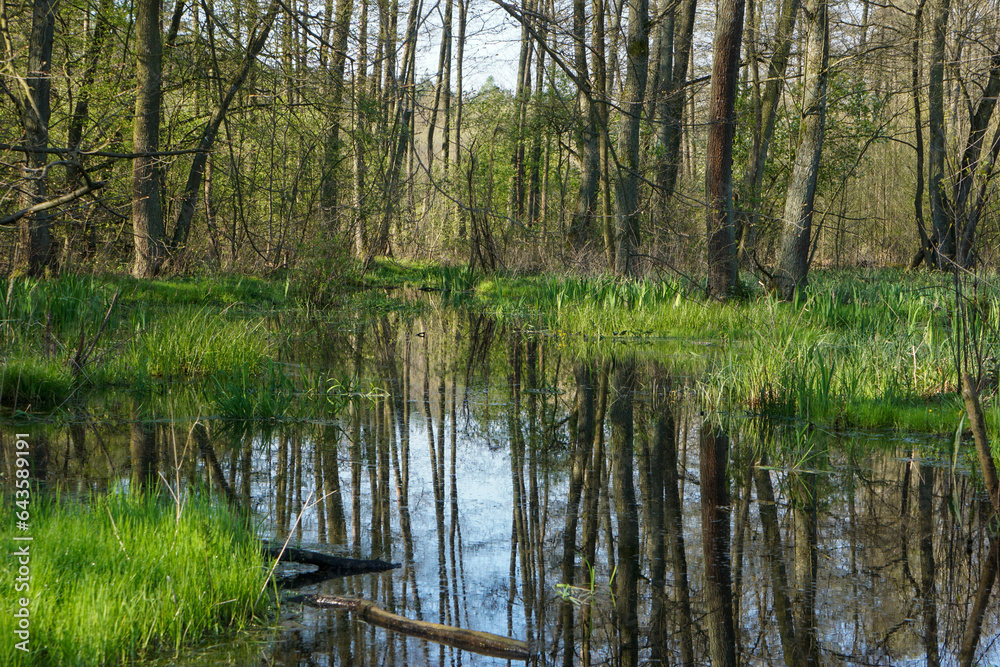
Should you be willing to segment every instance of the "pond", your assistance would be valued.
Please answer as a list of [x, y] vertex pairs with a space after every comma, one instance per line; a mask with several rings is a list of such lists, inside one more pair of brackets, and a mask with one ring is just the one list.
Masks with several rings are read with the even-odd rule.
[[[274, 328], [292, 331], [282, 364], [287, 373], [320, 377], [318, 397], [292, 396], [279, 420], [243, 424], [219, 418], [219, 386], [174, 386], [151, 399], [111, 394], [77, 408], [58, 424], [32, 424], [46, 482], [73, 492], [115, 488], [142, 474], [222, 489], [255, 515], [262, 538], [327, 553], [400, 563], [399, 569], [313, 583], [294, 592], [361, 597], [404, 617], [524, 639], [536, 650], [539, 664], [706, 664], [729, 651], [743, 664], [956, 664], [987, 562], [989, 503], [963, 449], [954, 452], [952, 438], [910, 438], [889, 434], [827, 432], [808, 423], [776, 423], [707, 395], [676, 353], [659, 351], [655, 341], [622, 341], [583, 353], [566, 348], [557, 334], [498, 323], [483, 314], [430, 307], [416, 314], [361, 314], [352, 322], [273, 323]], [[506, 662], [360, 623], [351, 613], [285, 602], [278, 627], [171, 658], [170, 664], [371, 665], [498, 665]], [[978, 664], [1000, 664], [1000, 609], [995, 596], [979, 622]], [[188, 444], [194, 422], [207, 423], [211, 442], [201, 448]]]

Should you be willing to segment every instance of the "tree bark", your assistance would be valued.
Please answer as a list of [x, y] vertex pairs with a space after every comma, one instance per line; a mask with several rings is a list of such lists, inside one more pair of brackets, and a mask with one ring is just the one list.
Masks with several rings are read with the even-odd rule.
[[580, 125], [577, 134], [577, 143], [580, 156], [580, 183], [577, 200], [569, 232], [570, 242], [574, 248], [581, 249], [591, 238], [593, 222], [598, 202], [598, 184], [600, 175], [599, 128], [601, 120], [598, 115], [588, 72], [586, 35], [586, 9], [585, 0], [573, 0], [573, 11], [574, 61], [578, 85], [577, 96], [578, 117]]
[[775, 274], [776, 287], [782, 299], [791, 300], [797, 291], [805, 287], [807, 283], [814, 203], [824, 137], [827, 96], [829, 29], [827, 0], [806, 0], [803, 10], [808, 32], [805, 59], [805, 83], [798, 143], [793, 169], [786, 196], [783, 227]]
[[667, 204], [675, 192], [681, 157], [682, 124], [687, 96], [685, 92], [688, 64], [691, 54], [696, 6], [696, 0], [683, 0], [674, 14], [671, 40], [674, 51], [672, 59], [672, 73], [669, 77], [661, 70], [661, 97], [659, 102], [663, 107], [656, 112], [660, 120], [658, 138], [663, 154], [657, 165], [657, 183], [659, 203], [656, 216], [665, 216]]
[[[22, 82], [26, 97], [17, 99], [26, 152], [20, 171], [24, 182], [21, 198], [22, 208], [29, 209], [47, 200], [46, 170], [50, 115], [51, 65], [54, 34], [55, 0], [33, 0], [31, 28], [28, 45], [28, 74]], [[15, 272], [33, 276], [40, 275], [52, 261], [52, 254], [49, 213], [40, 210], [21, 219], [14, 263]]]
[[951, 223], [944, 191], [945, 157], [946, 142], [944, 118], [944, 63], [950, 0], [937, 0], [934, 9], [931, 31], [931, 47], [928, 71], [928, 129], [929, 135], [928, 158], [928, 185], [930, 200], [933, 232], [931, 241], [935, 248], [935, 264], [938, 269], [943, 269], [954, 255], [954, 227]]
[[970, 125], [957, 179], [953, 191], [953, 215], [957, 225], [962, 225], [956, 229], [957, 238], [956, 261], [960, 266], [969, 267], [972, 256], [972, 248], [978, 216], [974, 215], [974, 208], [970, 208], [969, 201], [977, 173], [982, 175], [984, 171], [980, 161], [987, 130], [992, 118], [1000, 91], [1000, 51], [991, 54], [988, 79], [981, 96], [970, 119]]
[[738, 80], [738, 66], [741, 49], [745, 0], [720, 0], [716, 17], [714, 52], [709, 113], [709, 130], [706, 151], [706, 214], [708, 241], [708, 291], [710, 296], [722, 300], [727, 299], [735, 289], [738, 281], [735, 235], [733, 216], [732, 165], [735, 114], [735, 97]]
[[745, 208], [740, 213], [742, 224], [740, 239], [744, 251], [752, 253], [754, 249], [764, 171], [777, 119], [785, 77], [800, 0], [782, 0], [774, 39], [775, 49], [768, 63], [767, 78], [763, 95], [760, 99], [760, 117], [754, 127], [753, 138], [742, 183], [742, 199]]
[[[133, 148], [136, 153], [155, 153], [159, 148], [159, 139], [162, 92], [162, 49], [160, 29], [160, 13], [161, 3], [157, 0], [136, 0], [135, 37], [137, 60], [136, 74], [137, 78]], [[133, 190], [132, 213], [134, 248], [132, 274], [138, 278], [149, 278], [156, 275], [166, 255], [165, 231], [160, 190], [161, 171], [156, 157], [147, 155], [133, 159]]]
[[627, 69], [623, 99], [624, 112], [619, 125], [617, 175], [615, 183], [615, 274], [624, 277], [631, 277], [635, 274], [634, 254], [640, 242], [639, 163], [639, 147], [640, 127], [648, 70], [649, 49], [648, 0], [628, 0], [629, 13], [626, 51], [627, 55]]
[[329, 110], [329, 128], [324, 149], [325, 161], [321, 186], [322, 192], [322, 201], [328, 224], [332, 221], [340, 200], [339, 174], [343, 171], [339, 167], [342, 153], [341, 130], [341, 107], [344, 95], [344, 73], [349, 32], [353, 13], [353, 0], [337, 0], [332, 32], [330, 63], [327, 75]]

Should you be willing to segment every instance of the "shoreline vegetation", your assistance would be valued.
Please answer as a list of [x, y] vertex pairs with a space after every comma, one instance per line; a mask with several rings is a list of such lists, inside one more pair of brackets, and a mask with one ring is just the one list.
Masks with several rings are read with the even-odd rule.
[[[963, 421], [963, 397], [956, 387], [955, 354], [973, 335], [981, 338], [977, 381], [991, 441], [998, 442], [997, 371], [991, 336], [1000, 321], [1000, 291], [976, 287], [959, 319], [955, 287], [946, 275], [895, 270], [813, 271], [810, 290], [788, 304], [760, 289], [746, 290], [742, 299], [721, 303], [705, 299], [703, 289], [677, 281], [619, 281], [608, 278], [484, 275], [460, 267], [378, 261], [336, 289], [297, 289], [295, 275], [271, 278], [223, 277], [146, 281], [117, 277], [66, 275], [44, 280], [16, 279], [0, 307], [0, 336], [4, 344], [0, 405], [10, 422], [70, 416], [72, 403], [102, 392], [122, 392], [136, 398], [180, 384], [201, 383], [211, 416], [260, 423], [294, 418], [298, 402], [320, 400], [328, 412], [341, 410], [361, 392], [361, 378], [329, 378], [283, 361], [297, 322], [414, 313], [437, 302], [478, 313], [528, 334], [552, 338], [565, 353], [585, 360], [619, 355], [669, 357], [675, 373], [687, 376], [699, 402], [714, 412], [756, 416], [811, 429], [953, 434]], [[119, 663], [165, 651], [175, 651], [228, 631], [244, 629], [271, 616], [274, 602], [254, 528], [220, 498], [213, 500], [191, 490], [184, 503], [140, 491], [97, 495], [85, 501], [51, 496], [40, 506], [33, 545], [32, 641], [44, 650], [25, 659], [6, 644], [0, 663], [58, 665]], [[12, 577], [9, 570], [0, 583], [5, 599], [13, 599]], [[12, 615], [0, 619], [0, 632], [9, 632]]]
[[[165, 651], [173, 652], [222, 634], [249, 628], [254, 623], [266, 619], [274, 603], [265, 590], [268, 575], [253, 528], [222, 500], [191, 493], [180, 505], [171, 499], [142, 491], [124, 491], [82, 499], [50, 498], [36, 503], [32, 520], [30, 606], [30, 652], [18, 651], [12, 641], [0, 642], [0, 663], [7, 665], [49, 665], [63, 667], [104, 664], [124, 664]], [[0, 595], [9, 602], [24, 594], [15, 592], [16, 558], [0, 560]], [[11, 637], [18, 620], [11, 613], [0, 614], [0, 632]], [[12, 545], [13, 521], [0, 526], [0, 539]]]
[[[790, 304], [758, 288], [727, 304], [707, 300], [701, 288], [675, 280], [619, 281], [605, 277], [481, 275], [460, 267], [378, 261], [365, 272], [357, 271], [339, 288], [297, 288], [295, 275], [274, 278], [224, 277], [147, 281], [118, 277], [63, 275], [50, 280], [15, 280], [0, 307], [0, 333], [6, 349], [0, 374], [0, 407], [24, 416], [58, 410], [87, 393], [120, 390], [142, 396], [178, 381], [201, 381], [218, 416], [231, 419], [270, 420], [287, 418], [291, 404], [303, 397], [329, 398], [331, 380], [279, 362], [289, 331], [272, 323], [275, 318], [336, 318], [350, 312], [419, 311], [424, 293], [438, 293], [443, 303], [484, 313], [500, 322], [558, 340], [560, 347], [580, 356], [601, 356], [627, 349], [637, 356], [670, 354], [677, 371], [691, 377], [712, 408], [807, 422], [831, 430], [867, 429], [940, 434], [953, 433], [964, 408], [955, 377], [956, 334], [954, 285], [947, 275], [890, 269], [813, 271], [810, 289]], [[998, 359], [989, 352], [977, 370], [989, 429], [995, 434], [1000, 422], [992, 396], [997, 387]], [[976, 327], [994, 332], [1000, 321], [1000, 291], [981, 289], [970, 300]]]

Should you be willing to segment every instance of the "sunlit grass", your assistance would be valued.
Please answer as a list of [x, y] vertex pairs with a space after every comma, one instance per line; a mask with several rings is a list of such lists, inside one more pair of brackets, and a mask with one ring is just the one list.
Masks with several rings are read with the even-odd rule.
[[[7, 665], [77, 665], [122, 664], [155, 651], [172, 650], [224, 632], [239, 629], [267, 613], [270, 601], [260, 594], [266, 578], [258, 543], [250, 527], [226, 506], [204, 498], [190, 497], [178, 514], [174, 503], [155, 496], [137, 494], [100, 497], [83, 504], [34, 501], [31, 507], [30, 590], [14, 591], [18, 562], [10, 557], [0, 561], [0, 592], [5, 608], [0, 617], [0, 631], [7, 640], [0, 644], [0, 663]], [[30, 653], [14, 649], [15, 606], [20, 597], [30, 598]], [[5, 544], [12, 545], [13, 522], [6, 522], [0, 531]]]
[[[479, 279], [474, 291], [476, 305], [502, 319], [525, 322], [557, 336], [561, 348], [585, 357], [602, 347], [626, 346], [639, 349], [668, 350], [673, 360], [688, 360], [705, 397], [724, 397], [727, 405], [835, 426], [948, 432], [954, 429], [961, 405], [955, 394], [953, 310], [955, 300], [950, 277], [935, 273], [893, 270], [812, 272], [810, 289], [794, 303], [785, 303], [760, 290], [726, 305], [706, 300], [702, 292], [679, 281], [620, 281], [609, 278], [487, 276]], [[983, 286], [976, 295], [980, 325], [996, 331], [1000, 309], [1000, 295]]]
[[188, 307], [172, 310], [162, 315], [134, 319], [133, 323], [136, 333], [113, 368], [112, 375], [127, 378], [131, 375], [159, 377], [186, 377], [228, 373], [243, 369], [254, 370], [260, 368], [272, 352], [273, 341], [262, 318], [231, 319], [209, 309]]

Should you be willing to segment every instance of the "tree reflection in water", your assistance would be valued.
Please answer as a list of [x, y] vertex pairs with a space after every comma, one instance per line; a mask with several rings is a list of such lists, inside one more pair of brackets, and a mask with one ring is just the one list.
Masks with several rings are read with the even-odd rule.
[[[396, 614], [527, 639], [538, 648], [540, 664], [712, 664], [952, 663], [973, 631], [979, 631], [977, 660], [1000, 663], [1000, 605], [973, 603], [996, 574], [997, 542], [988, 540], [990, 507], [967, 475], [935, 461], [933, 444], [832, 433], [712, 410], [696, 401], [695, 380], [666, 370], [670, 361], [651, 350], [612, 349], [581, 358], [564, 354], [555, 337], [497, 325], [487, 317], [449, 311], [409, 319], [386, 315], [367, 323], [321, 331], [322, 352], [303, 350], [304, 363], [318, 363], [336, 377], [352, 376], [359, 391], [334, 414], [319, 409], [295, 421], [235, 431], [209, 419], [206, 442], [177, 459], [201, 409], [197, 400], [137, 406], [125, 401], [123, 418], [99, 422], [83, 409], [64, 432], [54, 425], [43, 429], [48, 483], [102, 488], [127, 478], [146, 485], [157, 475], [222, 488], [260, 518], [265, 536], [350, 556], [392, 558], [404, 566], [388, 573], [323, 582], [305, 591], [365, 597]], [[285, 607], [288, 622], [262, 648], [270, 665], [468, 665], [504, 662], [406, 638], [353, 621], [349, 613]], [[164, 425], [170, 414], [190, 416]]]

